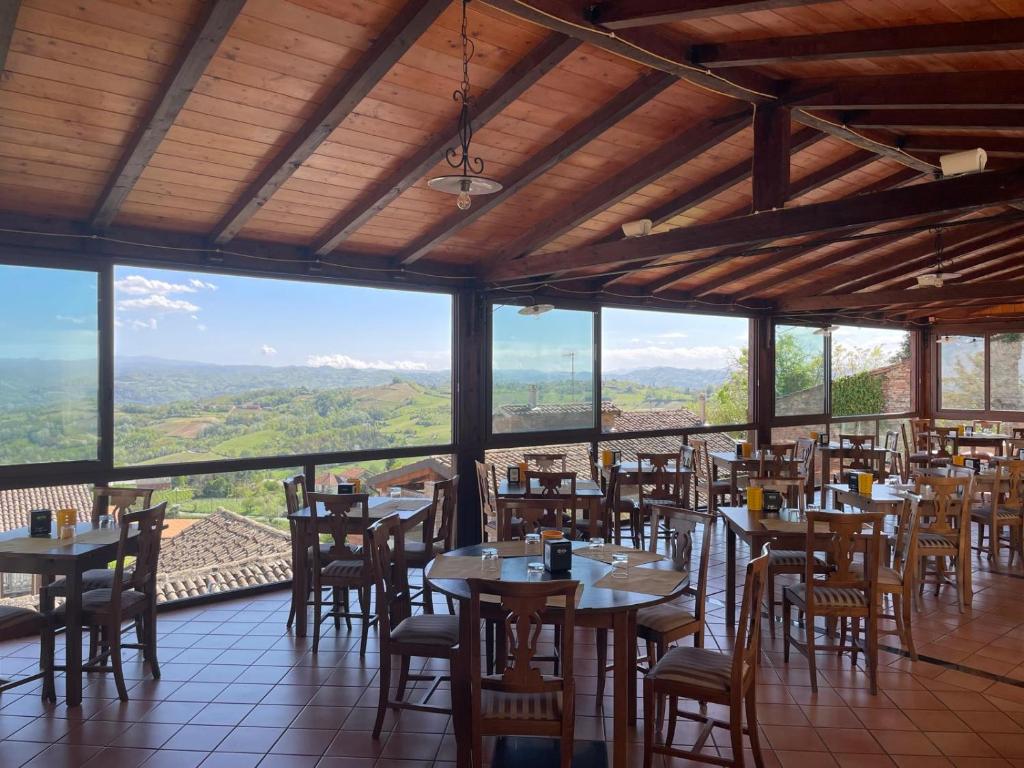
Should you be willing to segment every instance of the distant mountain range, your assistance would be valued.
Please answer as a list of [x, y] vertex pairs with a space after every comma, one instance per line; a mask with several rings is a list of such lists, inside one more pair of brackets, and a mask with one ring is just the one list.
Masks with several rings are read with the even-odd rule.
[[728, 369], [696, 369], [661, 366], [623, 371], [607, 371], [603, 377], [607, 380], [629, 381], [645, 386], [661, 388], [673, 388], [692, 391], [704, 390], [709, 387], [713, 389], [719, 387], [728, 379], [729, 373]]

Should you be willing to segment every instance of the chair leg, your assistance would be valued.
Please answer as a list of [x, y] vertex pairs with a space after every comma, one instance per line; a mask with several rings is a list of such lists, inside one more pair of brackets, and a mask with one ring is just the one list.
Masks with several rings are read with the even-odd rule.
[[899, 600], [899, 610], [900, 622], [904, 628], [905, 644], [912, 660], [917, 661], [918, 657], [913, 640], [912, 631], [911, 609], [910, 602], [905, 595], [900, 595]]
[[[341, 591], [337, 586], [331, 589], [332, 599], [332, 608], [335, 630], [340, 632], [341, 624], [342, 605], [341, 598], [342, 596]], [[347, 605], [346, 607], [345, 613], [347, 613]]]
[[313, 591], [314, 614], [313, 619], [314, 638], [313, 639], [312, 653], [316, 654], [318, 651], [322, 617], [322, 603], [323, 597], [322, 590], [318, 588]]
[[120, 627], [117, 624], [104, 628], [107, 635], [106, 644], [110, 658], [116, 687], [121, 701], [128, 701], [127, 689], [125, 683], [122, 664], [121, 641]]
[[360, 658], [365, 657], [368, 642], [368, 638], [370, 619], [370, 599], [369, 586], [363, 586], [358, 588], [358, 593], [361, 611], [362, 623], [360, 649]]
[[158, 660], [157, 649], [157, 618], [156, 601], [155, 596], [150, 598], [150, 602], [143, 620], [144, 638], [144, 644], [147, 650], [148, 661], [150, 665], [152, 675], [154, 679], [160, 679], [161, 673]]
[[373, 731], [373, 739], [379, 739], [382, 729], [390, 691], [391, 662], [392, 661], [390, 652], [381, 652], [380, 657], [379, 688], [379, 696], [377, 713]]
[[644, 719], [644, 738], [643, 747], [644, 751], [643, 764], [644, 768], [652, 768], [653, 754], [654, 726], [654, 720], [650, 717], [650, 713], [654, 708], [654, 698], [653, 683], [645, 678], [643, 685]]
[[408, 683], [410, 667], [410, 657], [403, 655], [400, 658], [400, 669], [396, 695], [396, 700], [401, 701], [405, 700], [405, 693]]
[[775, 569], [769, 564], [767, 571], [766, 585], [768, 618], [768, 623], [770, 632], [770, 636], [773, 640], [776, 638], [775, 615]]
[[349, 608], [350, 604], [350, 599], [349, 588], [345, 587], [342, 591], [345, 614], [344, 620], [345, 620], [347, 630], [351, 632], [352, 626], [350, 612]]
[[843, 652], [843, 647], [846, 643], [847, 629], [847, 624], [848, 620], [846, 616], [840, 619], [840, 634], [838, 644], [837, 657], [841, 657]]
[[423, 606], [423, 612], [427, 615], [431, 615], [434, 613], [433, 600], [433, 593], [429, 583], [424, 574], [422, 590]]
[[56, 703], [55, 680], [54, 668], [55, 664], [55, 640], [54, 627], [48, 622], [44, 627], [40, 639], [40, 668], [43, 675], [43, 683], [41, 693], [42, 700]]
[[668, 728], [665, 741], [666, 746], [674, 743], [676, 728], [678, 717], [678, 698], [675, 696], [668, 696], [669, 719]]
[[596, 692], [597, 704], [599, 708], [603, 708], [603, 699], [607, 674], [607, 651], [608, 631], [605, 629], [595, 629], [596, 643], [597, 669], [597, 688]]
[[868, 664], [870, 687], [870, 691], [872, 695], [877, 695], [878, 639], [877, 614], [872, 613], [868, 617], [866, 623], [866, 633], [865, 654]]
[[730, 708], [729, 729], [731, 746], [733, 754], [733, 761], [732, 765], [738, 768], [743, 768], [744, 764], [743, 737], [743, 721], [741, 705], [739, 698], [739, 692], [733, 694], [733, 699]]
[[[763, 757], [761, 751], [756, 710], [756, 684], [752, 684], [746, 695], [745, 700], [746, 719], [748, 734], [754, 761], [756, 768], [763, 768], [764, 764]], [[739, 718], [739, 713], [736, 713], [735, 717]]]
[[809, 616], [806, 622], [805, 634], [806, 652], [811, 683], [812, 692], [818, 693], [814, 635], [814, 626], [813, 617]]
[[784, 591], [783, 596], [783, 626], [784, 656], [784, 662], [788, 663], [790, 656], [791, 632], [791, 613], [792, 607], [791, 603], [787, 600]]
[[856, 666], [858, 653], [858, 644], [860, 640], [860, 618], [853, 618], [852, 621], [851, 642], [852, 648], [852, 660], [853, 666]]

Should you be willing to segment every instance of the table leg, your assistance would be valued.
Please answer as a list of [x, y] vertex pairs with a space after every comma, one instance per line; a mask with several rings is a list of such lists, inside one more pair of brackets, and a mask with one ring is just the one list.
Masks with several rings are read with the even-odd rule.
[[295, 636], [301, 638], [307, 637], [307, 605], [308, 587], [306, 577], [308, 571], [307, 556], [307, 547], [305, 543], [308, 539], [305, 521], [299, 521], [297, 528], [296, 561], [297, 567], [293, 569], [293, 586], [297, 599], [295, 623]]
[[[630, 615], [628, 611], [616, 611], [613, 618], [613, 692], [613, 768], [628, 768], [630, 741], [628, 734], [630, 719], [629, 694], [630, 690], [629, 677], [633, 677], [635, 690], [635, 650], [636, 642], [635, 635], [629, 635]], [[635, 693], [632, 706], [635, 718]], [[633, 655], [628, 651], [631, 646], [634, 650]], [[634, 657], [632, 665], [630, 663], [630, 656]]]
[[727, 526], [727, 562], [725, 603], [726, 607], [726, 626], [733, 629], [735, 625], [735, 600], [736, 578], [736, 558], [737, 536], [732, 527]]
[[826, 501], [825, 496], [828, 483], [828, 470], [830, 463], [830, 456], [828, 451], [824, 450], [819, 452], [821, 456], [821, 505], [823, 509], [826, 508]]
[[627, 644], [627, 653], [628, 669], [632, 671], [628, 678], [629, 726], [635, 728], [637, 717], [637, 676], [636, 672], [637, 664], [637, 615], [636, 611], [629, 611], [628, 616], [628, 625], [626, 632], [627, 639], [632, 639]]
[[68, 707], [78, 707], [82, 702], [82, 615], [81, 611], [82, 575], [80, 570], [77, 569], [66, 577], [67, 593], [65, 607], [66, 647], [66, 703]]

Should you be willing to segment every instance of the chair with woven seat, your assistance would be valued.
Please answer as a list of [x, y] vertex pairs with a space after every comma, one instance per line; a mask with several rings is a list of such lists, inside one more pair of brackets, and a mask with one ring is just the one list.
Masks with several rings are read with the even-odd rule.
[[[682, 506], [684, 486], [679, 452], [663, 453], [639, 452], [637, 456], [638, 464], [637, 478], [638, 482], [639, 510], [634, 545], [641, 549], [645, 548], [645, 524], [652, 519], [651, 507], [655, 504], [664, 504], [672, 506]], [[651, 533], [652, 539], [658, 538], [656, 525], [652, 522]]]
[[[313, 653], [318, 653], [322, 621], [333, 616], [336, 630], [343, 618], [350, 627], [350, 620], [358, 616], [351, 611], [348, 603], [349, 589], [356, 590], [360, 606], [361, 632], [360, 657], [365, 657], [369, 628], [377, 619], [371, 613], [372, 570], [369, 562], [370, 553], [365, 541], [365, 533], [369, 526], [368, 494], [338, 494], [308, 493], [309, 506], [323, 505], [326, 515], [319, 520], [329, 538], [326, 557], [321, 554], [319, 536], [311, 530], [308, 546], [313, 555], [311, 568], [312, 580], [311, 601], [314, 611], [314, 628]], [[331, 590], [331, 600], [325, 603], [323, 590]], [[323, 611], [324, 604], [331, 607], [325, 616]]]
[[496, 470], [492, 463], [475, 461], [478, 497], [480, 503], [482, 540], [485, 542], [497, 539], [497, 512], [498, 506]]
[[[379, 700], [373, 732], [373, 739], [380, 738], [387, 707], [451, 715], [451, 708], [428, 703], [441, 684], [451, 680], [451, 670], [459, 657], [459, 619], [452, 615], [412, 615], [412, 602], [407, 576], [404, 529], [399, 515], [394, 513], [372, 524], [366, 533], [376, 598], [379, 640]], [[411, 661], [413, 657], [448, 660], [449, 674], [410, 674]], [[404, 694], [409, 683], [430, 682], [420, 701], [408, 701]], [[395, 698], [391, 698], [392, 656], [400, 657], [400, 669]]]
[[[697, 647], [676, 646], [668, 650], [643, 678], [644, 713], [644, 768], [652, 768], [655, 754], [718, 765], [739, 766], [744, 765], [743, 734], [748, 734], [755, 765], [763, 766], [757, 724], [756, 693], [757, 671], [760, 655], [760, 605], [763, 598], [767, 557], [763, 555], [750, 561], [747, 566], [744, 593], [732, 651], [728, 653]], [[673, 747], [676, 726], [679, 716], [703, 724], [691, 751]], [[732, 759], [702, 751], [715, 727], [728, 729], [731, 737]], [[649, 715], [661, 709], [658, 703], [669, 698], [669, 719], [667, 735], [663, 741], [655, 739], [655, 729], [661, 731], [661, 719]], [[705, 702], [729, 708], [729, 721], [724, 721], [705, 716]], [[678, 700], [682, 698], [694, 700], [702, 704], [700, 713], [679, 710]]]
[[[863, 652], [867, 663], [871, 694], [877, 693], [878, 632], [878, 571], [884, 520], [883, 513], [845, 513], [808, 510], [805, 552], [805, 575], [802, 583], [784, 587], [783, 594], [784, 658], [788, 664], [791, 646], [795, 646], [807, 657], [812, 691], [817, 692], [817, 668], [815, 654], [820, 651], [852, 652], [854, 663], [859, 652]], [[837, 643], [828, 646], [816, 643], [815, 619], [821, 615], [830, 624], [840, 619], [843, 631]], [[805, 618], [804, 637], [794, 636], [791, 618], [793, 606], [804, 612]], [[814, 563], [817, 551], [827, 552], [828, 572], [822, 576], [815, 569]], [[850, 644], [845, 643], [845, 630], [848, 619], [852, 624]], [[855, 567], [854, 554], [863, 551], [863, 564]], [[864, 640], [860, 636], [861, 621], [865, 626]]]
[[[458, 475], [450, 479], [436, 482], [433, 489], [433, 498], [422, 526], [422, 537], [421, 541], [411, 540], [405, 542], [404, 555], [407, 567], [422, 570], [438, 555], [453, 549], [455, 532], [454, 528], [457, 493]], [[429, 614], [433, 613], [433, 594], [428, 581], [424, 576], [420, 593], [413, 595], [413, 599], [422, 596], [422, 606], [425, 613]], [[454, 614], [454, 609], [449, 598], [449, 611]]]
[[43, 679], [42, 693], [43, 701], [56, 701], [53, 668], [53, 660], [54, 652], [52, 648], [53, 633], [47, 629], [50, 618], [47, 614], [30, 609], [11, 605], [0, 605], [0, 642], [35, 636], [40, 637], [40, 651], [39, 672], [13, 680], [0, 679], [0, 694], [17, 687]]
[[[970, 517], [977, 524], [978, 538], [976, 549], [979, 553], [987, 551], [989, 559], [995, 568], [998, 558], [998, 551], [1002, 545], [1009, 549], [1010, 555], [1007, 566], [1012, 567], [1015, 555], [1019, 553], [1024, 561], [1024, 460], [1007, 460], [997, 463], [993, 474], [980, 476], [976, 479], [976, 488], [989, 490], [980, 501], [972, 503]], [[1005, 538], [1000, 535], [1004, 529], [1009, 533]]]
[[[955, 573], [959, 609], [962, 614], [972, 599], [970, 584], [970, 512], [974, 481], [973, 474], [943, 477], [934, 475], [918, 476], [915, 482], [915, 493], [922, 497], [920, 516], [929, 520], [928, 527], [923, 526], [918, 536], [919, 588], [921, 592], [932, 576], [937, 595], [941, 586], [947, 582], [947, 561], [951, 562]], [[926, 568], [930, 559], [935, 565], [934, 571]]]
[[715, 479], [707, 441], [701, 438], [691, 438], [689, 444], [693, 449], [693, 459], [695, 499], [695, 508], [700, 509], [701, 505], [699, 499], [701, 493], [708, 501], [704, 507], [709, 513], [717, 517], [717, 510], [719, 502], [731, 496], [731, 486], [729, 480], [719, 480]]
[[[167, 502], [136, 512], [123, 512], [119, 520], [119, 536], [111, 587], [83, 591], [81, 598], [81, 620], [83, 629], [89, 629], [90, 634], [98, 634], [98, 650], [90, 653], [89, 661], [81, 667], [84, 672], [113, 672], [116, 688], [121, 701], [128, 701], [122, 662], [122, 648], [140, 649], [154, 679], [161, 678], [157, 655], [156, 596], [156, 578]], [[65, 603], [54, 611], [44, 630], [44, 642], [50, 650], [54, 648], [53, 631], [64, 624], [65, 608]], [[140, 624], [142, 637], [138, 643], [126, 644], [120, 641], [124, 622], [137, 620]], [[127, 570], [130, 537], [136, 550], [129, 574]]]
[[[482, 601], [498, 601], [499, 625], [503, 625], [504, 651], [498, 658], [498, 668], [493, 676], [482, 673], [479, 641], [469, 644], [468, 688], [470, 698], [469, 741], [472, 767], [479, 768], [483, 763], [483, 737], [509, 735], [537, 736], [560, 739], [560, 768], [570, 768], [573, 753], [575, 681], [573, 671], [576, 581], [506, 582], [467, 578], [471, 596], [461, 618], [468, 623], [462, 632], [474, 637], [480, 624]], [[556, 644], [561, 666], [561, 674], [544, 675], [538, 667], [538, 637], [545, 624], [557, 627]], [[547, 610], [550, 601], [560, 604], [557, 610]]]

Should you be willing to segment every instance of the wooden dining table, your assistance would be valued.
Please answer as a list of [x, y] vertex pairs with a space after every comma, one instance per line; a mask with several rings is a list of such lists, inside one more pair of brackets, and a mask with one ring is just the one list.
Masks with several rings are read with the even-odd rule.
[[847, 505], [864, 512], [879, 512], [887, 514], [897, 514], [905, 499], [900, 493], [898, 489], [883, 483], [873, 483], [870, 495], [850, 490], [848, 485], [841, 483], [832, 483], [826, 486], [827, 491], [832, 493], [834, 507], [841, 509]]
[[[89, 522], [81, 522], [76, 525], [74, 539], [60, 540], [53, 534], [49, 537], [30, 537], [28, 528], [19, 528], [0, 533], [0, 572], [36, 574], [48, 577], [64, 577], [66, 581], [65, 615], [66, 639], [66, 672], [65, 695], [67, 706], [74, 707], [82, 703], [82, 577], [87, 570], [106, 568], [116, 557], [120, 533], [119, 528], [101, 529]], [[129, 532], [127, 553], [133, 555], [137, 552], [138, 532]]]
[[[600, 535], [600, 528], [602, 517], [602, 509], [604, 502], [604, 492], [598, 483], [588, 479], [578, 479], [576, 483], [575, 495], [576, 501], [580, 508], [586, 510], [590, 528], [588, 533], [591, 538]], [[498, 499], [514, 500], [524, 498], [528, 492], [524, 483], [509, 483], [506, 478], [499, 482], [497, 493]], [[535, 484], [531, 491], [535, 494], [540, 495], [540, 486]], [[569, 487], [566, 483], [563, 487], [565, 497], [569, 495]]]
[[836, 442], [832, 442], [824, 446], [819, 445], [817, 451], [820, 456], [821, 464], [821, 488], [824, 489], [830, 482], [831, 463], [833, 459], [839, 459], [846, 458], [847, 452], [853, 450], [866, 451], [871, 453], [877, 480], [885, 481], [886, 475], [886, 463], [891, 451], [883, 446], [878, 446], [870, 448], [857, 448], [848, 444], [842, 445]]
[[[308, 630], [308, 617], [305, 605], [309, 589], [307, 582], [307, 542], [312, 534], [311, 526], [315, 525], [317, 534], [328, 532], [325, 522], [329, 517], [322, 505], [318, 505], [315, 512], [309, 507], [303, 507], [288, 517], [296, 523], [296, 533], [292, 541], [292, 559], [293, 589], [297, 598], [296, 604], [302, 606], [302, 610], [297, 611], [295, 619], [295, 637], [306, 637]], [[398, 497], [370, 496], [368, 502], [368, 516], [371, 523], [395, 513], [399, 515], [405, 531], [424, 521], [433, 499], [418, 497]]]
[[997, 456], [1001, 456], [1003, 452], [1005, 441], [1013, 438], [1009, 434], [976, 432], [971, 435], [958, 435], [952, 438], [953, 442], [954, 454], [959, 452], [961, 447], [979, 448], [987, 448], [992, 449]]
[[718, 479], [720, 468], [728, 471], [730, 475], [730, 501], [734, 503], [738, 500], [738, 480], [745, 473], [749, 475], [756, 475], [760, 469], [760, 459], [755, 457], [744, 457], [738, 456], [732, 451], [709, 451], [712, 462], [713, 479]]
[[[645, 463], [641, 468], [640, 461], [622, 461], [617, 464], [619, 469], [618, 478], [620, 485], [634, 486], [638, 485], [642, 472], [653, 472], [653, 466], [649, 463]], [[688, 467], [680, 467], [679, 472], [681, 485], [680, 498], [686, 501], [689, 497], [693, 469]], [[609, 475], [611, 467], [599, 463], [595, 465], [597, 469], [606, 479]], [[676, 462], [671, 462], [666, 465], [666, 472], [672, 476], [676, 471]]]
[[[564, 577], [578, 580], [583, 588], [575, 612], [577, 626], [612, 630], [613, 642], [613, 768], [627, 768], [630, 764], [631, 741], [627, 730], [637, 722], [637, 660], [636, 617], [638, 609], [670, 601], [682, 595], [689, 581], [683, 578], [670, 594], [658, 595], [600, 587], [595, 584], [611, 571], [611, 565], [576, 554], [589, 545], [585, 542], [573, 542], [572, 570]], [[433, 589], [459, 601], [466, 601], [471, 597], [466, 578], [433, 578], [431, 572], [439, 559], [435, 559], [428, 567], [425, 574]], [[540, 556], [502, 556], [500, 580], [528, 582], [527, 564]], [[483, 603], [480, 611], [485, 618], [504, 619], [497, 604]], [[630, 569], [673, 570], [673, 563], [667, 557], [659, 561]], [[448, 554], [452, 556], [480, 556], [485, 544], [461, 548]], [[463, 622], [463, 639], [466, 643], [479, 641], [479, 627], [467, 627]], [[465, 716], [465, 707], [456, 707], [455, 717]], [[541, 580], [550, 580], [553, 576], [544, 570]], [[456, 722], [456, 733], [465, 732], [462, 724]], [[457, 672], [453, 669], [453, 688], [457, 687], [455, 679]], [[459, 611], [463, 615], [468, 615], [469, 611]]]

